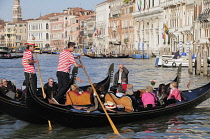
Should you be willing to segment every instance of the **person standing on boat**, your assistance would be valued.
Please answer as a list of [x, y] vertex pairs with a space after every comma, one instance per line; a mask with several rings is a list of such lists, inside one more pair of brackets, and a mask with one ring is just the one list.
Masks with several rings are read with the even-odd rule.
[[179, 50], [176, 52], [175, 53], [173, 59], [177, 59], [181, 57], [180, 56]]
[[24, 65], [24, 72], [26, 84], [26, 91], [27, 93], [29, 89], [29, 85], [31, 85], [31, 88], [34, 92], [37, 88], [37, 79], [34, 63], [38, 63], [39, 61], [37, 59], [35, 60], [34, 61], [33, 52], [35, 48], [35, 44], [33, 43], [26, 43], [26, 50], [23, 55], [22, 62], [23, 67]]
[[121, 85], [123, 77], [124, 78], [126, 78], [127, 79], [126, 83], [128, 83], [128, 77], [129, 72], [127, 68], [125, 68], [123, 64], [120, 64], [119, 66], [119, 70], [115, 73], [114, 80], [113, 86], [114, 84], [114, 86]]
[[[70, 78], [69, 75], [72, 64], [79, 68], [84, 68], [84, 66], [79, 64], [76, 62], [74, 57], [72, 53], [74, 51], [75, 47], [75, 43], [73, 42], [68, 42], [68, 48], [60, 53], [58, 66], [56, 75], [58, 79], [58, 92], [55, 97], [56, 100], [60, 103], [65, 103], [63, 102], [64, 98], [64, 94], [66, 93], [70, 86], [69, 85]], [[78, 58], [80, 58], [79, 56]]]

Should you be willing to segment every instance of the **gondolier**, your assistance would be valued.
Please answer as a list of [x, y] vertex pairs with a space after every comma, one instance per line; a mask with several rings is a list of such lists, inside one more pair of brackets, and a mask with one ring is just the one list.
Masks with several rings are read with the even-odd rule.
[[79, 68], [84, 68], [84, 66], [79, 64], [76, 62], [74, 57], [72, 53], [70, 52], [73, 52], [75, 48], [75, 43], [73, 42], [68, 42], [68, 47], [67, 49], [62, 51], [59, 58], [59, 61], [56, 75], [58, 79], [58, 93], [55, 97], [56, 100], [60, 103], [64, 103], [63, 101], [64, 95], [68, 89], [70, 87], [68, 83], [69, 83], [70, 79], [69, 74], [72, 64]]
[[30, 84], [32, 88], [30, 89], [35, 90], [37, 89], [37, 79], [34, 63], [38, 63], [39, 62], [38, 60], [34, 60], [33, 54], [32, 54], [34, 50], [35, 46], [35, 44], [33, 43], [26, 43], [26, 50], [23, 55], [22, 62], [23, 67], [24, 65], [24, 72], [26, 83], [26, 91], [28, 91], [29, 87]]

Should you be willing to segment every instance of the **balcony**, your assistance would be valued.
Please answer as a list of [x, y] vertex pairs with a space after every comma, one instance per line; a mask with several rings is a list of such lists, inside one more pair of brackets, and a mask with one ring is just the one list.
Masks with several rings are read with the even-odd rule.
[[[159, 6], [151, 8], [150, 8], [146, 10], [134, 12], [131, 14], [135, 17], [133, 18], [139, 17], [143, 17], [152, 15], [150, 16], [157, 16], [154, 14], [158, 14], [162, 12], [163, 10], [163, 8]], [[149, 17], [145, 17], [147, 18]]]

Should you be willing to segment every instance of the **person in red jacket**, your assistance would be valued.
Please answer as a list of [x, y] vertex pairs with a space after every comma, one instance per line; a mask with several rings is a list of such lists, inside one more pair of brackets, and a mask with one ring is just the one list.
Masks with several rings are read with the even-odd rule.
[[177, 83], [175, 82], [171, 82], [170, 85], [170, 89], [171, 87], [169, 95], [167, 99], [170, 104], [173, 103], [180, 102], [181, 100], [181, 96], [180, 92], [177, 88]]
[[122, 82], [121, 85], [125, 92], [127, 89], [127, 84], [128, 86], [127, 82], [127, 78], [122, 78]]

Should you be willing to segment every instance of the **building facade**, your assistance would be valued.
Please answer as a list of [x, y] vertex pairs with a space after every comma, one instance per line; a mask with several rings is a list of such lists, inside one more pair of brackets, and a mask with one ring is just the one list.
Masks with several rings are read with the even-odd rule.
[[62, 13], [51, 13], [34, 20], [28, 21], [28, 40], [29, 42], [33, 42], [39, 47], [44, 48], [48, 48], [50, 46], [51, 42], [51, 30], [50, 17], [54, 17], [64, 14]]
[[152, 0], [148, 1], [144, 0], [141, 5], [136, 0], [136, 12], [133, 13], [135, 20], [135, 45], [136, 50], [146, 52], [144, 53], [150, 55], [153, 53], [159, 52], [161, 46], [162, 48], [164, 44], [164, 40], [162, 37], [164, 21], [163, 20], [163, 10], [161, 6], [160, 5], [160, 1], [156, 1]]
[[96, 24], [96, 15], [94, 14], [88, 18], [84, 20], [84, 40], [83, 42], [84, 46], [89, 47], [89, 48], [92, 47], [93, 43], [93, 36]]
[[122, 48], [122, 41], [121, 43], [122, 37], [122, 31], [121, 14], [121, 8], [124, 3], [123, 0], [114, 0], [110, 2], [110, 9], [109, 26], [109, 42], [111, 51], [115, 53], [119, 54], [124, 52], [124, 48]]
[[96, 23], [93, 36], [93, 45], [99, 47], [102, 51], [102, 53], [109, 53], [109, 51], [108, 51], [110, 46], [109, 43], [109, 24], [110, 8], [110, 4], [111, 0], [107, 0], [97, 5], [96, 6]]
[[6, 25], [4, 27], [4, 32], [5, 36], [4, 45], [7, 47], [16, 47], [16, 25], [13, 23], [6, 23]]
[[20, 47], [24, 46], [28, 39], [27, 36], [28, 38], [28, 26], [27, 21], [20, 21], [15, 23], [16, 31], [16, 36], [15, 45], [16, 47]]
[[136, 12], [135, 2], [133, 1], [129, 1], [128, 3], [124, 3], [121, 8], [121, 22], [122, 26], [121, 37], [121, 45], [124, 51], [123, 53], [126, 54], [130, 54], [132, 53], [134, 49], [135, 39], [134, 30], [135, 32], [134, 27], [134, 18], [132, 14], [135, 10]]
[[[66, 27], [67, 23], [67, 14], [65, 14], [57, 16], [49, 17], [50, 21], [50, 37], [51, 35], [50, 39], [50, 47], [52, 47], [58, 49], [58, 51], [60, 51], [64, 49], [65, 46], [66, 48], [67, 41], [66, 43], [67, 35]], [[47, 46], [48, 48], [49, 46], [49, 45]]]

